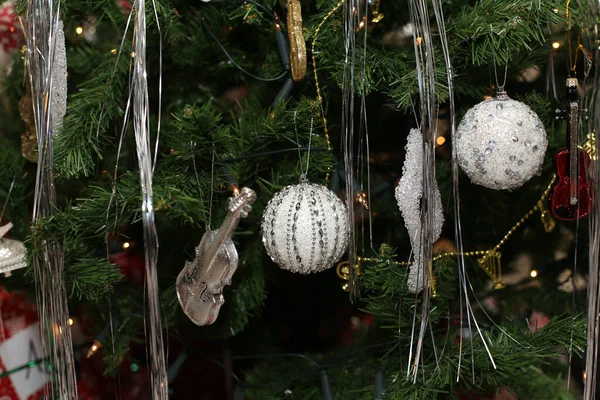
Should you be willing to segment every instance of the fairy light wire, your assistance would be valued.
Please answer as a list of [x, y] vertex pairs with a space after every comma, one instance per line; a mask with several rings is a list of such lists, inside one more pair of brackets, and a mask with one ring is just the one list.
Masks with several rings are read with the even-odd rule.
[[[266, 78], [260, 77], [250, 72], [238, 64], [229, 53], [221, 42], [214, 33], [203, 16], [199, 19], [211, 37], [219, 47], [224, 54], [234, 67], [246, 75], [254, 79], [265, 82], [272, 82], [277, 81], [285, 77], [290, 72], [286, 69], [279, 75], [272, 78]], [[274, 19], [276, 23], [281, 25], [281, 21], [276, 16], [263, 6], [253, 1], [245, 0], [244, 3], [251, 3], [265, 11]]]

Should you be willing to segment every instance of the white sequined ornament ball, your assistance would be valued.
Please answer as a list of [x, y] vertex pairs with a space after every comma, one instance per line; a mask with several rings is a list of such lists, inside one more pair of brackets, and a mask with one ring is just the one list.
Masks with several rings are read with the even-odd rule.
[[269, 256], [283, 269], [302, 274], [306, 274], [322, 271], [331, 267], [340, 259], [347, 247], [348, 217], [346, 207], [336, 195], [324, 186], [301, 181], [300, 184], [287, 186], [275, 195], [269, 202], [264, 212], [261, 226], [263, 243]]
[[537, 115], [525, 104], [510, 98], [503, 92], [490, 99], [484, 101], [468, 110], [457, 129], [455, 143], [459, 165], [474, 183], [492, 189], [516, 189], [540, 172], [547, 146], [546, 133], [543, 124]]

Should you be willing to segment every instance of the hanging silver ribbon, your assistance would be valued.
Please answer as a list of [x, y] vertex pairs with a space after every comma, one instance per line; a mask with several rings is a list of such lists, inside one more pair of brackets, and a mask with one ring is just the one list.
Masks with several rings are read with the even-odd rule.
[[142, 195], [142, 217], [144, 236], [146, 285], [148, 302], [148, 319], [145, 326], [150, 329], [148, 342], [150, 357], [150, 368], [153, 399], [168, 399], [168, 385], [166, 365], [160, 310], [160, 299], [157, 275], [158, 239], [153, 208], [153, 196], [152, 185], [153, 171], [152, 148], [150, 138], [149, 105], [147, 75], [146, 44], [146, 23], [145, 0], [136, 0], [132, 8], [135, 13], [134, 32], [134, 57], [132, 78], [133, 106], [133, 120]]
[[354, 135], [354, 110], [355, 76], [356, 29], [357, 25], [359, 4], [358, 0], [345, 0], [343, 8], [344, 18], [344, 35], [345, 57], [342, 85], [342, 150], [345, 172], [346, 203], [348, 214], [349, 227], [348, 232], [348, 259], [350, 275], [349, 283], [351, 300], [354, 301], [358, 296], [357, 267], [357, 238], [354, 211], [354, 194], [356, 189], [354, 185], [355, 179], [354, 173], [356, 166]]
[[[54, 136], [53, 105], [53, 73], [59, 26], [60, 2], [56, 0], [28, 0], [25, 27], [29, 73], [38, 146], [38, 166], [36, 178], [33, 217], [34, 224], [41, 219], [55, 215], [56, 194], [53, 173], [54, 161], [53, 140]], [[40, 322], [42, 350], [52, 365], [48, 370], [50, 384], [45, 387], [45, 398], [77, 399], [76, 379], [70, 328], [68, 324], [68, 309], [64, 278], [63, 254], [60, 244], [50, 238], [41, 239], [35, 235], [33, 245], [35, 249], [34, 267], [38, 313]]]
[[[588, 220], [589, 242], [589, 260], [587, 302], [587, 348], [585, 364], [584, 381], [584, 400], [592, 400], [596, 398], [598, 366], [598, 354], [600, 342], [600, 285], [599, 277], [600, 270], [600, 196], [596, 195], [593, 200]], [[584, 136], [591, 132], [596, 138], [593, 144], [593, 149], [599, 154], [599, 142], [596, 137], [600, 132], [600, 109], [599, 72], [600, 52], [597, 47], [599, 36], [598, 18], [600, 17], [600, 5], [597, 0], [589, 0], [581, 3], [581, 9], [585, 11], [582, 15], [584, 31], [583, 41], [587, 49], [595, 49], [593, 71], [585, 71], [582, 87], [586, 88], [582, 100], [583, 108], [590, 111], [590, 119], [583, 119]], [[600, 162], [596, 160], [590, 164], [588, 174], [591, 181], [598, 185], [600, 177]]]

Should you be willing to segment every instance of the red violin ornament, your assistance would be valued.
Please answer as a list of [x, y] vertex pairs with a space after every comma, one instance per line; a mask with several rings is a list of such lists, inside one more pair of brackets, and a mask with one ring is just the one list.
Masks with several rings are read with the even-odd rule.
[[554, 163], [557, 179], [549, 194], [549, 210], [555, 218], [567, 221], [573, 221], [583, 217], [589, 213], [592, 200], [591, 183], [588, 178], [587, 172], [590, 162], [590, 157], [586, 152], [578, 147], [578, 129], [579, 105], [577, 97], [577, 89], [578, 83], [577, 78], [572, 77], [567, 79], [567, 110], [557, 110], [557, 118], [568, 119], [567, 147], [559, 150], [554, 156]]

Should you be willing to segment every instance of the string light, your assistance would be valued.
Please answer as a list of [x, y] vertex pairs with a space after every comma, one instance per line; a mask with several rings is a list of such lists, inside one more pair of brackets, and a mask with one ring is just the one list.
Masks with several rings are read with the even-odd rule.
[[441, 146], [442, 145], [444, 144], [446, 140], [443, 136], [439, 136], [436, 140], [437, 145]]
[[83, 28], [80, 26], [76, 27], [76, 31], [75, 29], [77, 35], [81, 35], [83, 32]]
[[117, 49], [115, 48], [114, 47], [111, 51], [112, 54], [117, 54]]
[[367, 195], [363, 190], [359, 190], [356, 192], [355, 201], [360, 204], [364, 207], [364, 208], [368, 210], [369, 208], [368, 202]]
[[86, 358], [89, 358], [95, 354], [102, 346], [102, 345], [98, 340], [94, 340], [93, 344], [92, 345], [88, 351], [86, 355]]
[[122, 246], [124, 250], [125, 249], [128, 249], [130, 247], [130, 243], [128, 242], [124, 242]]
[[74, 320], [71, 318], [69, 318], [68, 321], [68, 325], [71, 326], [74, 324]]
[[538, 274], [537, 270], [532, 270], [530, 273], [530, 277], [533, 278], [535, 278], [539, 275]]
[[552, 44], [552, 48], [557, 49], [560, 47], [560, 43], [558, 42], [553, 42]]

